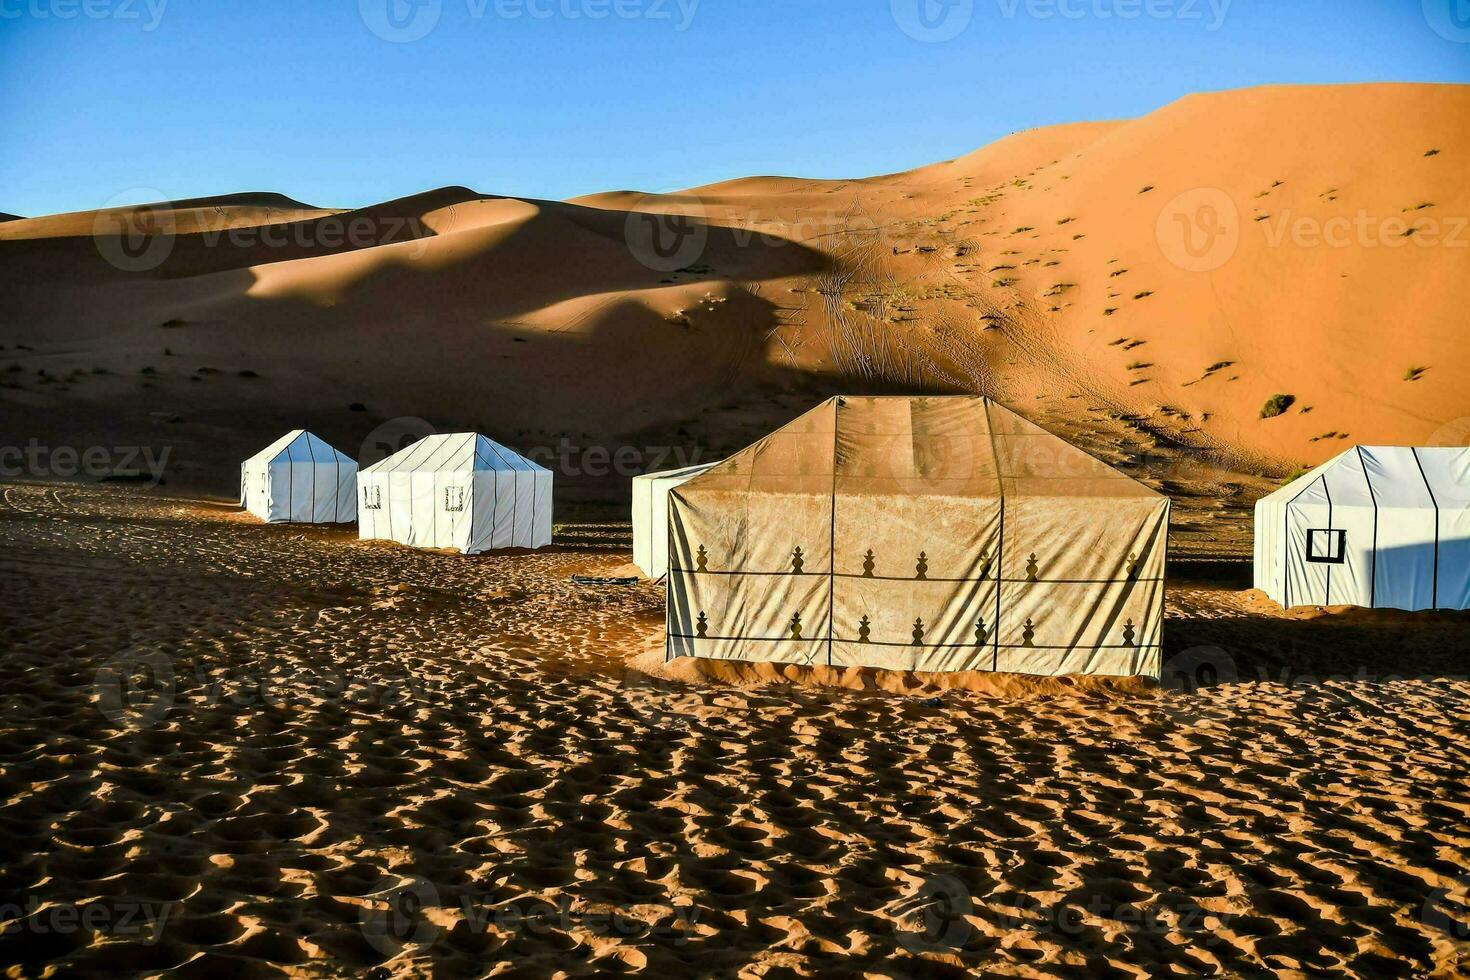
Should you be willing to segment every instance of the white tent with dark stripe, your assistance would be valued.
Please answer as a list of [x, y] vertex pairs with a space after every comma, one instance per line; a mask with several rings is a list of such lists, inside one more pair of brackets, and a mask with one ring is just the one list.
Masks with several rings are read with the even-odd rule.
[[266, 522], [325, 523], [349, 523], [356, 518], [354, 486], [358, 470], [356, 462], [308, 431], [299, 428], [287, 433], [241, 464], [240, 479], [240, 506]]
[[667, 573], [669, 533], [668, 510], [669, 495], [672, 490], [707, 471], [715, 464], [710, 463], [645, 474], [635, 477], [632, 482], [632, 519], [634, 564], [650, 579], [659, 579]]
[[1470, 608], [1470, 447], [1375, 447], [1359, 446], [1346, 451], [1257, 502], [1255, 512], [1254, 584], [1284, 607], [1307, 605], [1349, 605], [1410, 610]]
[[386, 539], [417, 547], [455, 549], [468, 554], [503, 548], [539, 548], [552, 543], [552, 472], [478, 433], [430, 435], [358, 473], [357, 497], [360, 539]]

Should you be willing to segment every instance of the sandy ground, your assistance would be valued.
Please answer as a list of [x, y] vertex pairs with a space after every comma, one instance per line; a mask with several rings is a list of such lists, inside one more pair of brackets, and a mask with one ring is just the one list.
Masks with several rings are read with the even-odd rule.
[[0, 772], [0, 903], [7, 903], [0, 958], [12, 975], [435, 975], [1049, 976], [1458, 975], [1470, 968], [1468, 724], [1470, 619], [1277, 608], [1245, 587], [1241, 561], [1179, 560], [1173, 569], [1165, 652], [1183, 691], [1015, 684], [1008, 690], [893, 693], [766, 683], [684, 685], [628, 666], [657, 645], [663, 602], [659, 587], [581, 588], [569, 576], [618, 570], [628, 559], [625, 524], [561, 526], [556, 547], [539, 553], [466, 558], [358, 542], [350, 531], [261, 526], [226, 505], [122, 486], [4, 484], [0, 508]]

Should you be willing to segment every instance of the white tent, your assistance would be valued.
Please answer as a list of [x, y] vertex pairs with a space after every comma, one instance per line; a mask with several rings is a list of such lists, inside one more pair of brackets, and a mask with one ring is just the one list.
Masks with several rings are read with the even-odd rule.
[[931, 671], [989, 670], [1042, 674], [1159, 675], [1169, 500], [986, 398], [950, 397], [845, 397], [832, 399], [670, 492], [667, 656]]
[[552, 472], [478, 433], [430, 435], [358, 473], [359, 536], [363, 539], [388, 539], [416, 547], [456, 549], [467, 554], [502, 548], [540, 548], [552, 541]]
[[1254, 584], [1281, 605], [1350, 605], [1411, 610], [1470, 608], [1470, 448], [1457, 448], [1361, 447], [1351, 448], [1256, 503], [1255, 511]]
[[266, 522], [329, 523], [348, 523], [356, 518], [354, 484], [358, 469], [357, 463], [311, 433], [299, 429], [289, 432], [241, 464], [240, 479], [240, 506]]
[[711, 463], [645, 474], [634, 478], [632, 488], [632, 518], [634, 563], [648, 578], [657, 579], [665, 575], [668, 569], [668, 498], [670, 491], [711, 468], [715, 464]]

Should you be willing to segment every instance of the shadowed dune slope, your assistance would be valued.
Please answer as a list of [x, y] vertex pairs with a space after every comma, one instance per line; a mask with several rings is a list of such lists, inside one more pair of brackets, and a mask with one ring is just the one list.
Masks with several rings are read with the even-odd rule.
[[[834, 390], [984, 392], [1163, 488], [1190, 481], [1181, 460], [1219, 473], [1282, 475], [1351, 444], [1453, 441], [1470, 413], [1460, 381], [1470, 364], [1463, 338], [1470, 192], [1462, 178], [1470, 143], [1470, 86], [1386, 85], [1261, 88], [1190, 96], [1139, 119], [1024, 130], [956, 160], [868, 179], [743, 178], [658, 196], [623, 190], [562, 202], [510, 199], [452, 187], [344, 213], [259, 194], [180, 202], [147, 212], [174, 233], [156, 265], [132, 271], [112, 257], [149, 244], [106, 229], [137, 214], [85, 213], [8, 221], [0, 229], [0, 340], [19, 365], [0, 394], [19, 422], [106, 414], [112, 431], [142, 431], [160, 411], [182, 417], [170, 434], [187, 456], [222, 440], [251, 442], [307, 412], [315, 425], [353, 431], [402, 413], [441, 425], [484, 425], [514, 441], [572, 437], [599, 443], [681, 440], [728, 452]], [[250, 387], [189, 381], [195, 363], [256, 372]], [[89, 375], [64, 385], [34, 383], [35, 373]], [[165, 347], [188, 363], [158, 363]]]

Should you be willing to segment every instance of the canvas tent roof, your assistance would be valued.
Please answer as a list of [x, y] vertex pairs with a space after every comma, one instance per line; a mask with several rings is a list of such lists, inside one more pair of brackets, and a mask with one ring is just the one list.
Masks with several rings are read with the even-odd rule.
[[281, 461], [282, 457], [301, 462], [330, 463], [336, 462], [349, 463], [356, 467], [355, 461], [305, 429], [295, 429], [283, 435], [245, 461], [246, 465], [271, 463]]
[[833, 398], [674, 490], [670, 496], [669, 655], [919, 670], [1011, 670], [1033, 673], [1158, 674], [1169, 500], [1014, 413], [980, 396]]
[[362, 470], [362, 474], [373, 474], [410, 471], [546, 471], [546, 469], [479, 433], [433, 434]]

